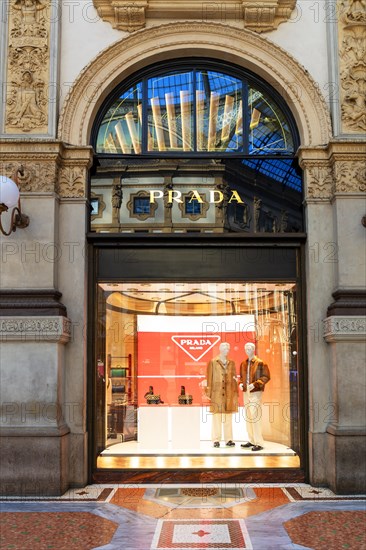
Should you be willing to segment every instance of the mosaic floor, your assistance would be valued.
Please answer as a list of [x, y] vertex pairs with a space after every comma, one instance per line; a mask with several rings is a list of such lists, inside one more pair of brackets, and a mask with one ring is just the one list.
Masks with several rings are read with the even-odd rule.
[[10, 498], [1, 500], [0, 531], [0, 549], [25, 550], [86, 550], [90, 549], [109, 550], [228, 549], [277, 550], [366, 550], [366, 497], [334, 495], [329, 489], [316, 488], [303, 484], [292, 485], [206, 484], [183, 486], [179, 485], [140, 486], [95, 485], [69, 491], [60, 498]]

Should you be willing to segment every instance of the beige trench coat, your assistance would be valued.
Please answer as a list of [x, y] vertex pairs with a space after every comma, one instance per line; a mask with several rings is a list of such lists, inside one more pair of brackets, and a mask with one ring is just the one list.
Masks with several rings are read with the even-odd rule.
[[210, 408], [210, 412], [215, 413], [234, 413], [238, 411], [238, 388], [237, 375], [234, 362], [229, 359], [226, 368], [217, 356], [207, 364], [207, 383], [206, 394], [211, 399]]

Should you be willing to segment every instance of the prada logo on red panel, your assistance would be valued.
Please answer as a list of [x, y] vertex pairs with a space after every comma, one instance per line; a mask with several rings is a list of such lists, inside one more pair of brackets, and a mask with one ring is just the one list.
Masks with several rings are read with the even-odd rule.
[[221, 340], [221, 336], [205, 336], [199, 335], [192, 334], [188, 335], [175, 335], [171, 337], [172, 341], [179, 347], [192, 359], [197, 362], [201, 359]]

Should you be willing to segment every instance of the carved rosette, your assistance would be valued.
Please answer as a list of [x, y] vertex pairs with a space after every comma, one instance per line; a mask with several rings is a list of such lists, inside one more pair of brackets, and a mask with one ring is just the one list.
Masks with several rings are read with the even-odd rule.
[[168, 19], [171, 21], [186, 20], [206, 21], [223, 20], [229, 23], [231, 19], [236, 23], [241, 17], [243, 21], [243, 26], [259, 33], [272, 31], [277, 28], [279, 24], [288, 20], [296, 4], [296, 0], [245, 0], [241, 2], [233, 0], [221, 0], [221, 2], [197, 2], [197, 0], [188, 0], [184, 2], [177, 0], [164, 1], [160, 0], [93, 0], [94, 5], [102, 19], [108, 21], [113, 27], [123, 31], [132, 32], [145, 27], [147, 21], [152, 22]]
[[362, 133], [366, 132], [366, 6], [364, 0], [341, 0], [340, 5], [340, 17], [338, 25], [338, 30], [340, 49], [340, 56], [339, 60], [340, 68], [341, 94], [342, 124], [343, 133]]
[[334, 178], [333, 177], [332, 169], [328, 162], [321, 161], [305, 162], [303, 168], [305, 169], [306, 189], [306, 199], [323, 200], [330, 200], [332, 194]]
[[50, 11], [51, 7], [51, 0], [10, 0], [10, 6], [8, 24], [8, 50], [6, 103], [5, 120], [5, 134], [48, 134], [48, 89], [50, 65], [50, 44], [49, 40], [51, 23]]

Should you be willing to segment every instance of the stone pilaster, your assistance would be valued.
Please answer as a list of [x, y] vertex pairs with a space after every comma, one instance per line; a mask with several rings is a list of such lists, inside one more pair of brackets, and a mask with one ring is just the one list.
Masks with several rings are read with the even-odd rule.
[[65, 416], [65, 400], [63, 388], [64, 364], [62, 360], [64, 348], [71, 336], [71, 322], [63, 316], [26, 315], [12, 316], [0, 317], [1, 364], [1, 395], [0, 456], [1, 472], [0, 493], [8, 495], [60, 495], [67, 489], [69, 482], [67, 471], [69, 429]]
[[308, 237], [307, 256], [308, 349], [310, 418], [309, 435], [310, 444], [311, 482], [321, 484], [328, 484], [337, 493], [363, 492], [366, 486], [366, 476], [356, 466], [363, 461], [366, 443], [364, 396], [364, 372], [366, 339], [365, 328], [366, 299], [364, 289], [366, 257], [364, 244], [365, 230], [362, 220], [365, 213], [364, 208], [366, 145], [363, 141], [338, 140], [329, 143], [328, 147], [304, 148], [300, 150], [300, 164], [304, 170], [307, 229]]
[[0, 239], [2, 271], [1, 276], [0, 311], [2, 418], [1, 433], [1, 492], [10, 495], [61, 495], [71, 485], [84, 485], [87, 481], [86, 427], [85, 406], [86, 384], [86, 361], [84, 340], [86, 289], [86, 268], [85, 239], [88, 217], [87, 190], [88, 172], [92, 157], [92, 149], [88, 147], [72, 147], [58, 141], [7, 139], [0, 144], [0, 173], [13, 177], [20, 165], [24, 168], [18, 179], [21, 191], [22, 210], [30, 216], [30, 226]]
[[1, 79], [5, 84], [2, 88], [2, 96], [0, 106], [3, 111], [2, 116], [3, 123], [0, 129], [0, 135], [13, 137], [25, 135], [55, 137], [56, 131], [56, 123], [58, 87], [58, 49], [59, 39], [60, 5], [58, 0], [4, 0], [3, 4], [1, 22], [2, 46], [6, 54], [1, 56], [0, 73]]

